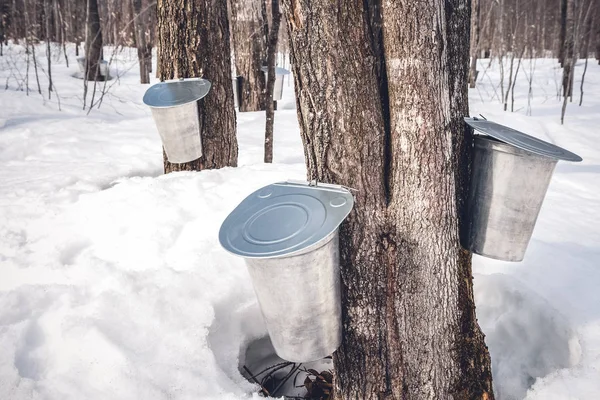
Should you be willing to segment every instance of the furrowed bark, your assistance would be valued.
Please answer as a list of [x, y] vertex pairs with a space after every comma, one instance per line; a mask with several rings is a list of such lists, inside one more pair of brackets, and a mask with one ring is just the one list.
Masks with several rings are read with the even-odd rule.
[[223, 2], [217, 2], [210, 0], [159, 0], [157, 5], [158, 31], [158, 65], [159, 77], [161, 81], [178, 78], [202, 77], [210, 81], [212, 85], [210, 93], [197, 104], [201, 121], [201, 136], [203, 151], [202, 157], [191, 162], [178, 164], [170, 163], [163, 154], [165, 173], [188, 170], [214, 169], [237, 165], [238, 150], [236, 134], [236, 123], [231, 76], [229, 33], [226, 8]]
[[239, 101], [240, 103], [239, 110], [243, 112], [265, 110], [265, 95], [266, 83], [261, 67], [267, 62], [267, 19], [263, 9], [265, 0], [231, 0], [231, 24], [235, 57], [236, 74], [243, 77]]
[[467, 0], [396, 2], [313, 2], [306, 0], [283, 0], [290, 37], [290, 47], [297, 99], [297, 108], [309, 179], [340, 184], [357, 189], [354, 210], [340, 229], [340, 253], [342, 276], [343, 344], [334, 355], [336, 399], [493, 399], [490, 358], [475, 317], [471, 270], [471, 254], [459, 246], [459, 221], [463, 212], [469, 173], [469, 152], [471, 137], [461, 118], [468, 114], [467, 89], [469, 62], [469, 4]]
[[271, 163], [273, 158], [273, 134], [275, 110], [275, 104], [273, 100], [273, 94], [276, 77], [275, 70], [277, 45], [279, 36], [279, 29], [281, 18], [281, 13], [279, 9], [279, 0], [271, 0], [272, 18], [272, 23], [269, 30], [268, 45], [268, 55], [267, 59], [268, 71], [268, 77], [265, 96], [266, 112], [265, 142], [264, 145], [264, 163]]

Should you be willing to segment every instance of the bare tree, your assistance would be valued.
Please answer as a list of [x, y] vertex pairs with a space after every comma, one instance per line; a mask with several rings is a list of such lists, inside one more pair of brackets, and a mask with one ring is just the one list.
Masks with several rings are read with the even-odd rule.
[[275, 68], [277, 47], [279, 35], [279, 29], [281, 18], [281, 14], [278, 0], [271, 0], [271, 7], [272, 21], [269, 29], [268, 42], [268, 52], [267, 62], [268, 68], [268, 76], [265, 96], [266, 110], [266, 126], [265, 130], [264, 159], [264, 163], [271, 163], [273, 158], [273, 138], [274, 116], [275, 104], [273, 100], [273, 94], [276, 77]]
[[340, 259], [342, 275], [343, 341], [334, 355], [336, 399], [493, 399], [489, 353], [476, 320], [472, 289], [471, 254], [459, 246], [459, 223], [464, 207], [469, 176], [469, 150], [473, 139], [462, 118], [468, 114], [469, 27], [470, 1], [464, 0], [347, 2], [342, 0], [318, 2], [307, 0], [283, 0], [290, 38], [290, 49], [295, 82], [298, 115], [309, 179], [340, 184], [357, 189], [354, 210], [340, 229]]
[[98, 11], [98, 5], [97, 0], [87, 0], [87, 15], [86, 52], [85, 79], [88, 80], [95, 81], [105, 79], [101, 73], [100, 64], [103, 59], [103, 45], [102, 32], [100, 24], [100, 19]]
[[469, 86], [473, 89], [476, 85], [477, 77], [478, 73], [477, 68], [477, 62], [479, 49], [480, 31], [480, 20], [481, 0], [472, 0], [472, 5], [474, 9], [471, 19], [471, 40], [470, 44], [471, 48], [470, 52], [471, 56], [471, 60], [469, 76]]
[[199, 159], [186, 163], [178, 164], [170, 163], [164, 155], [164, 165], [165, 173], [177, 171], [211, 169], [237, 165], [238, 150], [236, 134], [236, 121], [232, 88], [228, 22], [225, 2], [209, 0], [159, 0], [157, 4], [158, 30], [158, 69], [161, 81], [176, 78], [204, 77], [212, 83], [212, 90], [198, 105], [200, 120], [203, 155]]
[[257, 111], [265, 109], [265, 79], [261, 67], [265, 64], [267, 55], [267, 43], [268, 25], [264, 0], [230, 0], [231, 8], [231, 28], [233, 41], [235, 64], [237, 74], [242, 76], [242, 85], [239, 98], [239, 111]]
[[137, 49], [140, 72], [140, 81], [142, 84], [146, 84], [150, 83], [151, 60], [152, 54], [152, 48], [151, 44], [147, 43], [146, 37], [147, 23], [146, 10], [142, 10], [142, 0], [131, 0], [133, 8], [135, 32], [135, 41]]

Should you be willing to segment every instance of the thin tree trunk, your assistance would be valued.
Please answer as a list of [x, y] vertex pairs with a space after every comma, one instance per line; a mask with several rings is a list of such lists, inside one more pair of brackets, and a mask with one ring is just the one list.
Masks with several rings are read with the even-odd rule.
[[511, 112], [514, 112], [514, 90], [516, 83], [522, 60], [524, 52], [525, 52], [525, 48], [524, 48], [519, 56], [518, 62], [514, 77], [511, 88], [510, 87], [511, 93]]
[[600, 5], [596, 4], [595, 7], [596, 21], [594, 25], [595, 25], [595, 55], [599, 65], [600, 63]]
[[264, 163], [271, 163], [273, 159], [273, 135], [275, 108], [273, 97], [274, 86], [276, 78], [275, 70], [277, 46], [279, 35], [279, 29], [281, 18], [281, 13], [279, 7], [279, 0], [271, 0], [272, 22], [269, 30], [268, 41], [267, 59], [268, 69], [268, 77], [265, 96], [266, 112], [265, 142], [264, 145]]
[[34, 67], [34, 72], [35, 74], [38, 91], [39, 94], [42, 94], [41, 85], [40, 85], [38, 68], [37, 65], [37, 59], [35, 49], [35, 44], [30, 41], [32, 54], [32, 58]]
[[51, 99], [52, 85], [53, 87], [51, 64], [51, 57], [50, 34], [50, 9], [49, 0], [44, 0], [44, 7], [46, 43], [47, 68], [48, 82], [48, 89], [49, 99]]
[[103, 59], [103, 41], [98, 8], [97, 0], [87, 0], [87, 17], [86, 52], [86, 61], [85, 76], [86, 80], [91, 80], [95, 81], [104, 79], [100, 72], [100, 63]]
[[558, 41], [559, 45], [558, 52], [558, 59], [561, 66], [565, 66], [564, 65], [565, 58], [568, 58], [566, 46], [568, 21], [567, 20], [568, 10], [569, 0], [561, 0], [560, 7], [559, 37]]
[[239, 112], [265, 110], [265, 78], [261, 68], [267, 62], [267, 18], [263, 9], [265, 0], [231, 0], [231, 28], [233, 39], [236, 72], [238, 76], [242, 75], [242, 86], [239, 101]]
[[511, 54], [510, 68], [509, 71], [509, 77], [507, 89], [505, 93], [504, 102], [504, 111], [507, 111], [507, 107], [508, 99], [513, 79], [513, 71], [515, 55], [514, 50]]
[[61, 7], [60, 2], [58, 2], [58, 13], [59, 21], [61, 32], [61, 46], [63, 50], [63, 54], [65, 59], [66, 66], [68, 69], [69, 65], [69, 61], [67, 53], [66, 44], [67, 40], [67, 31], [65, 22], [62, 10], [62, 5]]
[[138, 59], [140, 74], [140, 83], [145, 84], [150, 83], [150, 72], [148, 68], [148, 48], [145, 35], [146, 30], [145, 19], [142, 13], [142, 0], [132, 0], [133, 10], [135, 41], [137, 49]]
[[3, 56], [3, 47], [6, 35], [6, 21], [8, 17], [8, 5], [7, 3], [4, 3], [0, 4], [0, 56]]
[[566, 16], [566, 31], [564, 43], [563, 77], [562, 81], [563, 97], [572, 96], [571, 74], [575, 64], [573, 60], [575, 53], [575, 18], [574, 14], [576, 5], [575, 6], [576, 0], [567, 0], [568, 4]]
[[178, 78], [202, 77], [209, 80], [212, 84], [211, 92], [197, 104], [201, 123], [202, 157], [191, 162], [178, 164], [170, 163], [164, 155], [164, 165], [165, 173], [186, 170], [198, 170], [220, 168], [228, 166], [237, 166], [238, 149], [236, 134], [236, 120], [233, 100], [229, 40], [229, 30], [225, 3], [220, 1], [206, 0], [159, 0], [157, 4], [158, 30], [158, 67], [161, 81]]
[[474, 8], [472, 19], [471, 29], [472, 33], [471, 38], [471, 63], [469, 77], [469, 84], [470, 88], [475, 88], [478, 74], [477, 67], [477, 61], [479, 49], [480, 35], [480, 18], [481, 0], [473, 0], [472, 4]]
[[459, 221], [464, 209], [469, 173], [469, 154], [472, 138], [462, 119], [468, 112], [469, 4], [467, 0], [392, 2], [367, 2], [284, 0], [299, 120], [309, 178], [357, 188], [354, 210], [340, 229], [340, 259], [342, 275], [343, 338], [341, 347], [334, 354], [336, 399], [493, 399], [489, 355], [476, 320], [472, 289], [471, 254], [459, 246]]

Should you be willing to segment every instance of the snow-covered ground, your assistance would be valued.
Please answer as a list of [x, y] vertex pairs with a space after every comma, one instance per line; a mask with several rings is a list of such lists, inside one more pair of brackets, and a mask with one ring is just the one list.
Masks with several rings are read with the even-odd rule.
[[[223, 219], [247, 194], [273, 181], [305, 178], [305, 168], [291, 85], [285, 84], [284, 97], [276, 114], [273, 165], [262, 164], [263, 113], [238, 113], [239, 168], [162, 175], [161, 144], [148, 108], [140, 102], [147, 85], [139, 85], [134, 51], [119, 52], [111, 68], [115, 78], [100, 110], [82, 111], [83, 81], [71, 76], [78, 70], [72, 55], [69, 69], [61, 57], [54, 60], [53, 75], [62, 106], [59, 112], [55, 94], [48, 101], [46, 74], [39, 72], [43, 95], [38, 94], [34, 74], [30, 71], [30, 94], [16, 90], [18, 77], [25, 74], [23, 49], [13, 45], [0, 60], [0, 107], [0, 399], [249, 399], [257, 388], [242, 376], [238, 367], [257, 360], [245, 360], [248, 345], [267, 335], [243, 261], [226, 253], [218, 244], [217, 233]], [[568, 106], [565, 126], [560, 125], [560, 104], [555, 96], [561, 75], [554, 60], [535, 60], [530, 117], [526, 116], [528, 84], [522, 69], [515, 89], [515, 113], [504, 112], [497, 98], [498, 67], [483, 59], [478, 87], [470, 90], [471, 112], [560, 145], [584, 157], [582, 164], [559, 162], [524, 263], [506, 263], [475, 256], [475, 287], [479, 318], [492, 354], [497, 399], [587, 399], [600, 397], [600, 150], [597, 129], [600, 124], [600, 67], [592, 61], [588, 68], [583, 106], [578, 107], [581, 60], [578, 64], [574, 102]], [[531, 74], [529, 59], [521, 67]]]

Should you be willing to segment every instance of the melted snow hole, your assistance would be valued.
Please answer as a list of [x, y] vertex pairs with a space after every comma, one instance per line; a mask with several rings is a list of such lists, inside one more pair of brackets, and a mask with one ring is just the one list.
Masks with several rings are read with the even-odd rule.
[[566, 318], [562, 315], [546, 300], [509, 275], [495, 274], [493, 275], [476, 275], [474, 284], [478, 321], [486, 337], [486, 341], [491, 354], [495, 395], [497, 400], [519, 400], [524, 398], [528, 390], [536, 380], [560, 369], [569, 367], [578, 363], [581, 357], [581, 349], [579, 341]]
[[[244, 369], [244, 365], [254, 376], [269, 367], [286, 362], [276, 354], [269, 337], [266, 336], [249, 343], [247, 347], [243, 349], [240, 355], [240, 362], [239, 366], [240, 372], [246, 379], [251, 380], [251, 375]], [[308, 369], [313, 369], [319, 372], [326, 370], [333, 370], [332, 359], [324, 359], [307, 363], [302, 363], [297, 372], [293, 374], [289, 380], [277, 391], [276, 396], [280, 397], [284, 395], [292, 397], [296, 396], [301, 397], [306, 394], [306, 389], [303, 387], [298, 388], [294, 386], [301, 386], [308, 375], [301, 370]], [[275, 372], [272, 374], [276, 385], [289, 373], [294, 365], [293, 364]], [[267, 373], [260, 374], [256, 379], [261, 383]], [[268, 384], [264, 385], [269, 389], [273, 387]]]

